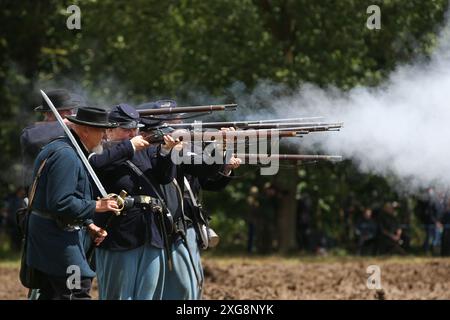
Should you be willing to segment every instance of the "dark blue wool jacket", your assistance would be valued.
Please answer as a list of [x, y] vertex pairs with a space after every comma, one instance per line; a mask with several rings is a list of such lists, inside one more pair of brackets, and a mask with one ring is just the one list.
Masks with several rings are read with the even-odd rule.
[[[69, 139], [65, 137], [54, 141], [45, 146], [39, 154], [35, 162], [34, 175], [42, 162], [48, 155], [57, 150], [48, 160], [40, 177], [33, 204], [33, 209], [70, 221], [77, 221], [82, 224], [87, 224], [93, 216], [95, 208], [95, 202], [88, 174], [86, 170]], [[85, 233], [81, 230], [75, 231], [66, 231], [59, 227], [54, 220], [30, 214], [28, 240], [27, 261], [29, 265], [47, 274], [55, 276], [67, 276], [67, 268], [72, 265], [80, 266], [81, 276], [94, 278], [95, 274], [90, 268], [86, 260], [84, 248]]]

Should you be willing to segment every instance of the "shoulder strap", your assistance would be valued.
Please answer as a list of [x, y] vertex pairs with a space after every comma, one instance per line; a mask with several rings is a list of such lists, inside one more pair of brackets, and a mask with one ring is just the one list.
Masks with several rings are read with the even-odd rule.
[[35, 178], [31, 187], [28, 198], [29, 198], [28, 205], [28, 210], [30, 210], [31, 209], [38, 183], [39, 180], [46, 163], [48, 159], [58, 151], [64, 148], [69, 148], [68, 146], [64, 146], [51, 151], [49, 154], [42, 162], [38, 170]]
[[193, 204], [195, 205], [193, 206], [199, 207], [200, 205], [198, 203], [197, 199], [193, 193], [192, 189], [191, 188], [190, 184], [185, 175], [184, 178], [184, 184], [186, 188], [187, 189], [190, 196]]
[[47, 158], [43, 160], [39, 168], [37, 173], [30, 190], [28, 197], [28, 209], [31, 209], [38, 182], [41, 175], [43, 169], [48, 159], [48, 156]]
[[176, 178], [173, 179], [173, 184], [174, 184], [177, 190], [179, 198], [180, 198], [180, 203], [182, 211], [182, 215], [184, 218], [184, 201], [182, 189], [180, 187]]
[[128, 167], [132, 169], [133, 173], [134, 172], [146, 182], [157, 196], [159, 201], [160, 201], [162, 206], [166, 209], [168, 210], [168, 208], [165, 202], [160, 193], [154, 185], [146, 175], [133, 163], [129, 160], [127, 160], [126, 163]]

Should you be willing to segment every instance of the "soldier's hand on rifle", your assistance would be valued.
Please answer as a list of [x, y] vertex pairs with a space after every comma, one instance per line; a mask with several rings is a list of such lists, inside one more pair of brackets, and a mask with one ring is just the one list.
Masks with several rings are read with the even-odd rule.
[[175, 140], [172, 136], [168, 135], [164, 135], [163, 137], [164, 141], [164, 144], [161, 145], [161, 149], [165, 152], [163, 153], [169, 153], [174, 147], [176, 151], [180, 151], [182, 147], [182, 145], [181, 141], [177, 140]]
[[96, 246], [100, 245], [100, 243], [104, 240], [107, 235], [107, 231], [99, 227], [92, 223], [87, 226], [88, 231], [92, 239]]
[[130, 141], [134, 147], [135, 151], [139, 151], [144, 149], [148, 147], [150, 145], [148, 141], [146, 141], [142, 135], [138, 135], [138, 136], [133, 137]]
[[236, 131], [234, 127], [223, 127], [219, 129], [224, 132], [231, 131]]
[[111, 212], [111, 211], [115, 212], [119, 211], [119, 207], [117, 202], [115, 199], [111, 198], [101, 198], [96, 201], [96, 205], [95, 212]]
[[230, 175], [232, 170], [236, 169], [241, 165], [242, 161], [241, 159], [234, 156], [230, 158], [229, 163], [226, 164], [224, 168], [224, 174], [226, 175]]

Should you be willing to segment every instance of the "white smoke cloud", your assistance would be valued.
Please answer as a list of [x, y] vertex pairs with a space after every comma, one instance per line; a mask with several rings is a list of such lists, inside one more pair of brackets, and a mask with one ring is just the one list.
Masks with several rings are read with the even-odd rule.
[[418, 58], [419, 62], [398, 67], [382, 85], [375, 88], [357, 87], [345, 93], [335, 88], [322, 89], [310, 84], [304, 85], [292, 95], [279, 97], [283, 90], [278, 86], [274, 88], [266, 83], [260, 85], [251, 95], [243, 97], [239, 102], [244, 105], [258, 103], [260, 100], [272, 105], [272, 110], [248, 116], [254, 120], [257, 116], [263, 118], [310, 116], [325, 115], [329, 121], [344, 121], [344, 127], [340, 132], [312, 133], [300, 140], [299, 145], [313, 147], [318, 151], [329, 154], [339, 154], [357, 164], [361, 171], [380, 174], [384, 176], [392, 176], [408, 182], [408, 189], [413, 190], [417, 187], [424, 187], [434, 184], [440, 184], [450, 189], [450, 43], [449, 39], [450, 25], [446, 24], [439, 37], [439, 45], [428, 61]]

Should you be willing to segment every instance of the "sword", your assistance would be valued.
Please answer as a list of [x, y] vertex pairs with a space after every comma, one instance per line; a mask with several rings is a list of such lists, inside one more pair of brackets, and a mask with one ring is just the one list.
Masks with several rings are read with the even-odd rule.
[[77, 142], [75, 138], [70, 130], [64, 122], [60, 114], [59, 114], [51, 101], [43, 90], [40, 90], [41, 94], [45, 100], [61, 126], [75, 148], [78, 155], [86, 168], [88, 172], [101, 194], [103, 198], [115, 198], [118, 204], [120, 212], [124, 207], [124, 200], [126, 196], [126, 192], [122, 191], [119, 196], [113, 193], [108, 194], [102, 184]]

